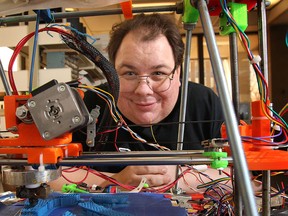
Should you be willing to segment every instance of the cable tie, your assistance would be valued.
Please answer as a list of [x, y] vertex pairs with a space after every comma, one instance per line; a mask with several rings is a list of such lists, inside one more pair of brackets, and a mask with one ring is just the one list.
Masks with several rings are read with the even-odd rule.
[[131, 191], [129, 192], [132, 193], [136, 193], [140, 192], [143, 188], [148, 188], [149, 187], [149, 183], [148, 185], [146, 177], [142, 177], [141, 181], [137, 187]]
[[254, 57], [250, 62], [250, 64], [257, 64], [261, 61], [261, 57], [258, 55], [254, 56]]
[[208, 170], [208, 165], [196, 165], [192, 166], [193, 168], [200, 172], [206, 172], [204, 171]]
[[274, 125], [273, 128], [274, 130], [279, 131], [281, 130], [281, 127], [278, 125]]
[[39, 162], [40, 166], [38, 168], [39, 173], [40, 172], [44, 172], [45, 171], [45, 167], [43, 161], [43, 154], [42, 152], [39, 156]]

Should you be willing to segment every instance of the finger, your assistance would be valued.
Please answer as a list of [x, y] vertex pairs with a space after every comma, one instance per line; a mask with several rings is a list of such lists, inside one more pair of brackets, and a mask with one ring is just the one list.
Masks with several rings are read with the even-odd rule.
[[167, 175], [147, 175], [145, 176], [147, 180], [148, 181], [146, 181], [149, 186], [151, 187], [155, 187], [168, 184], [171, 180], [171, 176]]
[[167, 173], [168, 170], [166, 166], [139, 166], [135, 168], [135, 174], [139, 175], [154, 174], [159, 174], [163, 175]]

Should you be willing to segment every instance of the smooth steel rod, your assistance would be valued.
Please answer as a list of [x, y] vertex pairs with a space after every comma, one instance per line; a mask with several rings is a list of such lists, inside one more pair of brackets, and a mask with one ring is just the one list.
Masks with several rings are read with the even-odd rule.
[[262, 191], [263, 195], [262, 200], [262, 216], [267, 216], [271, 215], [271, 171], [269, 170], [266, 170], [262, 171]]
[[109, 166], [114, 166], [121, 165], [119, 166], [140, 165], [182, 165], [191, 164], [189, 165], [196, 164], [210, 164], [213, 160], [209, 158], [196, 158], [182, 157], [178, 157], [172, 156], [174, 157], [153, 157], [129, 158], [97, 159], [80, 159], [82, 160], [74, 159], [66, 159], [62, 161], [59, 162], [58, 165], [67, 166], [72, 166], [70, 165], [77, 166], [81, 165], [92, 166], [104, 166], [102, 165]]
[[230, 55], [231, 74], [232, 94], [232, 99], [235, 112], [238, 123], [239, 125], [240, 119], [240, 99], [239, 80], [239, 72], [238, 55], [238, 51], [237, 36], [235, 32], [229, 35]]
[[251, 183], [247, 164], [244, 152], [242, 146], [240, 135], [238, 130], [238, 126], [235, 114], [228, 90], [221, 58], [216, 44], [216, 40], [209, 14], [206, 1], [204, 0], [196, 0], [195, 2], [200, 13], [200, 17], [204, 32], [210, 57], [215, 80], [217, 85], [218, 92], [221, 102], [225, 120], [227, 131], [229, 135], [229, 139], [232, 152], [236, 177], [238, 177], [237, 181], [239, 182], [240, 190], [244, 202], [246, 215], [253, 216], [259, 215], [258, 214], [256, 202], [254, 198], [254, 192]]
[[[232, 94], [232, 98], [234, 109], [235, 111], [238, 124], [240, 123], [240, 115], [239, 110], [240, 104], [239, 80], [239, 76], [238, 55], [238, 51], [237, 36], [235, 32], [234, 32], [230, 34], [229, 35], [230, 55], [231, 74]], [[242, 200], [239, 192], [239, 188], [236, 186], [239, 184], [238, 179], [240, 178], [236, 177], [234, 182], [233, 189], [234, 193], [235, 211], [235, 215], [240, 216], [242, 216], [243, 210]]]
[[[165, 156], [167, 157], [160, 156], [132, 157], [128, 157], [120, 153], [119, 154], [123, 156], [118, 158], [108, 156], [104, 158], [98, 158], [97, 156], [93, 157], [89, 156], [88, 158], [66, 158], [58, 162], [57, 165], [62, 166], [67, 166], [71, 165], [76, 166], [84, 165], [89, 166], [100, 166], [119, 165], [123, 166], [134, 165], [185, 165], [190, 164], [188, 165], [203, 164], [210, 164], [212, 161], [212, 159], [205, 157], [201, 155], [172, 156]], [[12, 159], [0, 158], [0, 165], [7, 165], [24, 166], [29, 165], [26, 159]], [[222, 160], [227, 160], [230, 164], [232, 161], [232, 157], [228, 157]]]
[[[180, 107], [179, 122], [185, 122], [186, 116], [187, 99], [188, 91], [188, 83], [190, 71], [189, 69], [190, 63], [190, 54], [191, 46], [192, 34], [192, 30], [187, 26], [196, 26], [193, 24], [184, 24], [184, 28], [186, 28], [186, 44], [185, 48], [184, 65], [182, 76], [181, 89], [181, 96]], [[183, 148], [184, 133], [185, 129], [185, 124], [179, 124], [178, 130], [177, 149], [178, 150], [182, 150]]]
[[[268, 83], [269, 76], [268, 67], [268, 56], [267, 39], [267, 35], [266, 14], [266, 1], [264, 0], [258, 0], [257, 3], [258, 25], [259, 52], [262, 57], [262, 61], [260, 62], [260, 66], [262, 73], [264, 76], [267, 83]], [[263, 185], [262, 190], [263, 194], [262, 199], [262, 216], [269, 216], [271, 213], [271, 192], [270, 194], [271, 180], [270, 172], [268, 169], [267, 171], [263, 171]]]
[[267, 37], [267, 30], [266, 5], [265, 0], [258, 0], [257, 2], [258, 26], [259, 52], [262, 57], [260, 64], [261, 69], [267, 83], [268, 83], [269, 78], [268, 65], [268, 56]]
[[[114, 9], [96, 10], [92, 11], [88, 11], [68, 12], [64, 12], [52, 13], [54, 19], [75, 18], [82, 17], [95, 16], [114, 15], [121, 14], [123, 13], [121, 8], [116, 8]], [[133, 8], [132, 11], [134, 13], [156, 12], [172, 12], [176, 11], [176, 5], [171, 5], [169, 6], [145, 7]], [[0, 26], [6, 23], [15, 23], [24, 22], [35, 21], [36, 19], [36, 14], [34, 15], [29, 15], [13, 16], [0, 18]]]
[[121, 152], [103, 152], [99, 153], [91, 152], [84, 152], [83, 155], [82, 155], [77, 158], [87, 158], [91, 157], [96, 158], [107, 158], [107, 157], [111, 158], [115, 158], [120, 157], [120, 158], [125, 157], [152, 157], [156, 156], [158, 157], [177, 156], [196, 156], [196, 157], [200, 155], [201, 156], [204, 151], [202, 150], [194, 150], [188, 151], [190, 150], [183, 151], [179, 151], [173, 150], [171, 151], [141, 151]]
[[[180, 107], [179, 116], [179, 122], [185, 122], [186, 116], [187, 99], [188, 91], [188, 83], [190, 71], [189, 69], [190, 67], [190, 53], [191, 49], [192, 31], [196, 24], [192, 23], [184, 23], [184, 29], [186, 29], [186, 43], [185, 48], [184, 65], [183, 74], [182, 72], [181, 93]], [[183, 144], [185, 128], [185, 124], [179, 124], [178, 131], [177, 146], [177, 150], [181, 151], [183, 148]], [[176, 182], [174, 189], [175, 193], [176, 193], [180, 192], [178, 188], [179, 186], [179, 182]], [[181, 171], [177, 165], [176, 172], [176, 180], [181, 173]]]
[[12, 93], [7, 80], [4, 69], [2, 63], [1, 58], [0, 61], [0, 73], [1, 79], [7, 96], [8, 95], [12, 95]]

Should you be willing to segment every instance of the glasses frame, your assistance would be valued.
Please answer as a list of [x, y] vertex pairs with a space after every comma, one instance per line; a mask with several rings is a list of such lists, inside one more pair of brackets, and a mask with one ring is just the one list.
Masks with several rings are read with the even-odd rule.
[[[170, 80], [170, 84], [169, 87], [165, 90], [161, 91], [157, 91], [153, 90], [153, 88], [149, 85], [149, 81], [148, 78], [152, 75], [135, 75], [137, 78], [134, 80], [138, 80], [138, 86], [141, 81], [141, 78], [145, 78], [145, 81], [149, 88], [154, 92], [159, 93], [167, 91], [170, 87], [171, 86], [171, 82], [174, 78], [174, 75], [177, 67], [175, 63], [175, 65], [174, 68], [172, 70], [169, 75], [165, 75], [168, 77], [164, 79], [166, 80], [168, 78]], [[128, 81], [129, 80], [122, 75], [119, 75], [119, 77], [124, 79]], [[171, 76], [172, 74], [172, 78]]]

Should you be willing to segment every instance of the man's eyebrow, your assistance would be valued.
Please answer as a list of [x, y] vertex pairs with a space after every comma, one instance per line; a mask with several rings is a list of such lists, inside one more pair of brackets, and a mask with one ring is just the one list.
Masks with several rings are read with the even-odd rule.
[[[160, 69], [165, 68], [169, 69], [171, 67], [165, 64], [158, 64], [160, 65], [155, 65], [150, 68], [151, 70], [156, 69]], [[125, 64], [121, 64], [118, 69], [125, 68], [125, 67], [131, 69], [135, 70], [138, 69], [134, 66], [133, 65], [124, 63]]]
[[160, 69], [165, 68], [169, 69], [170, 68], [169, 65], [163, 64], [159, 64], [161, 65], [156, 65], [151, 68], [154, 69]]
[[132, 66], [134, 65], [123, 63], [125, 64], [121, 64], [118, 68], [119, 69], [123, 68], [136, 69], [136, 67]]

